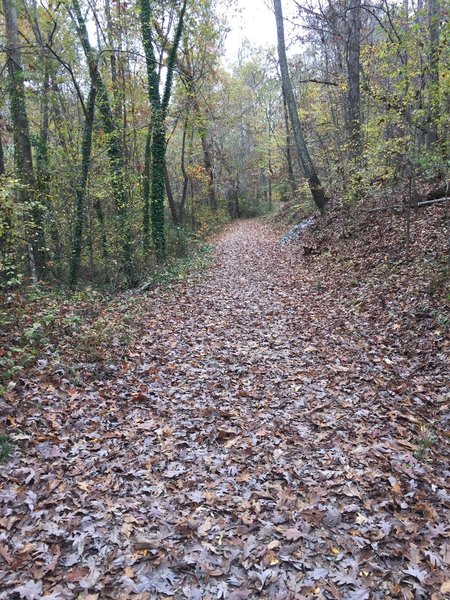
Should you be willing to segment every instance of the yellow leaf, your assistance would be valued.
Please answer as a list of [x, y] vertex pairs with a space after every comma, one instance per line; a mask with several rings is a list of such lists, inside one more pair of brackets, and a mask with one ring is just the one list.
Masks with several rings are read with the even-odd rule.
[[212, 525], [211, 521], [207, 518], [202, 525], [200, 525], [197, 529], [197, 533], [201, 536], [206, 536], [207, 532], [211, 529]]
[[124, 523], [121, 528], [121, 532], [127, 537], [130, 537], [131, 533], [133, 532], [134, 526], [130, 523]]
[[273, 453], [274, 460], [276, 461], [283, 455], [283, 451], [280, 449], [276, 449]]
[[78, 487], [83, 491], [84, 491], [88, 492], [90, 489], [90, 483], [81, 481], [76, 483], [77, 487]]
[[363, 515], [359, 513], [358, 514], [355, 520], [357, 524], [361, 524], [360, 525], [367, 523], [368, 519]]
[[304, 352], [312, 352], [317, 351], [317, 347], [316, 347], [312, 345], [308, 345], [308, 346], [304, 348]]
[[335, 547], [332, 548], [332, 553], [336, 555], [338, 555], [340, 552], [339, 548]]

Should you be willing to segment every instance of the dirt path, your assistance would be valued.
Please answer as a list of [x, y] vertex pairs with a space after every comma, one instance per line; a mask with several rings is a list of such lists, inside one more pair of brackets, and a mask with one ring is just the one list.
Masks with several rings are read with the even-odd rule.
[[357, 321], [338, 300], [339, 287], [318, 291], [318, 282], [306, 273], [270, 229], [253, 221], [234, 224], [218, 239], [215, 265], [199, 283], [181, 286], [174, 292], [157, 292], [148, 300], [149, 312], [145, 333], [115, 374], [79, 392], [63, 381], [57, 395], [43, 387], [41, 396], [34, 393], [36, 412], [29, 419], [20, 456], [3, 469], [0, 529], [0, 598], [60, 599], [243, 598], [325, 598], [351, 600], [395, 598], [445, 598], [449, 585], [450, 545], [448, 539], [448, 464], [429, 454], [428, 443], [420, 439], [426, 423], [407, 407], [412, 387], [425, 379], [413, 371], [395, 390], [390, 384], [396, 351], [381, 344], [362, 317]]

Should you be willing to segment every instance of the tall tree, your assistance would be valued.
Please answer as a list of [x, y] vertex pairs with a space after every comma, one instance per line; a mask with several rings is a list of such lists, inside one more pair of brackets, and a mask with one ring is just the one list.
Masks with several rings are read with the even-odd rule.
[[89, 172], [89, 168], [91, 159], [92, 139], [92, 135], [95, 109], [96, 87], [92, 85], [89, 94], [87, 102], [84, 128], [83, 133], [81, 159], [80, 177], [76, 189], [76, 207], [75, 222], [72, 246], [72, 253], [70, 267], [69, 282], [70, 288], [75, 288], [77, 284], [81, 257], [83, 230], [85, 216], [86, 190]]
[[428, 9], [429, 37], [429, 82], [430, 104], [429, 125], [428, 129], [427, 142], [430, 148], [438, 139], [438, 134], [437, 125], [439, 117], [439, 37], [440, 5], [439, 0], [429, 0]]
[[349, 27], [347, 57], [348, 89], [348, 124], [350, 135], [350, 150], [353, 158], [359, 157], [361, 153], [361, 110], [360, 87], [360, 55], [361, 33], [361, 0], [350, 0], [348, 11], [349, 15], [348, 20]]
[[5, 172], [5, 164], [3, 146], [2, 138], [3, 134], [2, 128], [3, 118], [2, 114], [0, 112], [0, 177], [4, 176]]
[[183, 0], [175, 31], [173, 42], [170, 48], [166, 67], [167, 71], [162, 98], [160, 92], [160, 78], [155, 55], [153, 35], [153, 3], [149, 0], [141, 0], [140, 11], [141, 28], [145, 53], [148, 79], [148, 97], [151, 108], [152, 130], [151, 155], [151, 219], [153, 240], [157, 257], [161, 262], [166, 256], [165, 224], [164, 215], [165, 171], [166, 139], [165, 122], [171, 94], [174, 70], [178, 48], [182, 34], [184, 17], [186, 10], [186, 0]]
[[329, 200], [321, 183], [314, 164], [309, 153], [305, 139], [302, 130], [295, 97], [289, 73], [287, 60], [285, 43], [284, 26], [281, 0], [274, 0], [274, 5], [277, 29], [278, 51], [283, 92], [285, 96], [297, 148], [298, 156], [306, 178], [314, 201], [321, 214], [325, 213], [326, 206]]
[[72, 4], [78, 35], [88, 63], [91, 85], [96, 91], [97, 104], [101, 115], [108, 141], [108, 150], [111, 178], [116, 210], [118, 216], [120, 232], [122, 240], [123, 262], [126, 278], [129, 283], [133, 283], [135, 278], [133, 263], [133, 255], [132, 242], [128, 212], [128, 199], [125, 180], [125, 167], [120, 132], [112, 110], [108, 91], [99, 70], [98, 57], [91, 45], [85, 21], [78, 0], [72, 0]]
[[35, 182], [28, 116], [26, 106], [24, 76], [19, 38], [17, 9], [14, 0], [3, 0], [3, 5], [7, 43], [7, 62], [10, 108], [13, 131], [15, 169], [20, 182], [19, 196], [24, 211], [31, 216], [31, 222], [28, 228], [28, 250], [30, 273], [33, 280], [43, 273], [44, 268], [45, 242], [41, 207], [34, 197]]
[[[0, 197], [0, 283], [4, 280], [6, 281], [9, 277], [8, 271], [10, 267], [11, 260], [10, 259], [12, 240], [12, 231], [10, 211], [10, 206]], [[3, 143], [2, 139], [3, 135], [3, 117], [0, 112], [0, 185], [4, 185], [3, 179], [5, 175], [5, 160], [3, 148]]]
[[285, 144], [285, 153], [288, 172], [288, 177], [292, 193], [294, 194], [297, 188], [295, 176], [292, 159], [291, 146], [291, 134], [289, 120], [289, 115], [285, 96], [283, 93], [283, 113], [286, 139]]

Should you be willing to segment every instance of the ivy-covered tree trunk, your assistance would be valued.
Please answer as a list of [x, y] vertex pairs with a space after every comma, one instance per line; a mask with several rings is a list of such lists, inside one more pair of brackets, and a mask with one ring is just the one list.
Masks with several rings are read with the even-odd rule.
[[170, 50], [166, 68], [167, 72], [163, 95], [161, 99], [159, 88], [160, 81], [154, 49], [152, 26], [153, 13], [151, 0], [140, 0], [140, 12], [141, 28], [146, 61], [148, 80], [148, 97], [152, 112], [151, 175], [151, 220], [153, 240], [158, 261], [163, 261], [166, 256], [165, 221], [164, 216], [165, 174], [166, 139], [165, 128], [165, 119], [170, 98], [177, 52], [182, 33], [184, 17], [186, 9], [186, 0], [184, 0], [180, 12], [173, 42]]
[[439, 48], [440, 4], [439, 0], [429, 0], [428, 9], [429, 35], [429, 82], [428, 89], [430, 98], [429, 125], [427, 135], [427, 144], [430, 149], [438, 140], [439, 101]]
[[75, 14], [79, 38], [88, 62], [91, 84], [96, 90], [97, 103], [102, 119], [108, 142], [108, 153], [112, 187], [121, 238], [124, 270], [127, 281], [131, 285], [135, 283], [135, 278], [133, 264], [132, 240], [128, 215], [128, 199], [126, 190], [124, 170], [124, 161], [119, 131], [111, 107], [108, 92], [98, 68], [98, 60], [90, 44], [86, 26], [78, 0], [72, 0], [72, 6]]
[[33, 280], [43, 273], [45, 266], [44, 262], [45, 240], [41, 207], [34, 197], [35, 183], [28, 118], [26, 108], [24, 77], [20, 47], [17, 12], [14, 0], [3, 0], [3, 5], [7, 42], [7, 56], [8, 86], [13, 134], [15, 170], [21, 184], [19, 192], [19, 198], [25, 212], [31, 221], [27, 224], [28, 250], [30, 273]]
[[321, 183], [314, 165], [309, 153], [303, 134], [298, 113], [296, 102], [289, 73], [285, 45], [283, 18], [281, 0], [274, 0], [274, 5], [277, 29], [278, 47], [278, 52], [283, 92], [285, 95], [300, 162], [308, 182], [311, 193], [314, 201], [321, 214], [325, 213], [326, 206], [329, 200]]
[[72, 253], [70, 266], [69, 285], [73, 289], [77, 286], [79, 270], [81, 259], [83, 228], [85, 216], [86, 192], [91, 156], [92, 140], [92, 133], [94, 120], [95, 106], [96, 90], [95, 86], [91, 86], [87, 102], [82, 144], [82, 150], [80, 176], [76, 191], [76, 200], [77, 198], [75, 223], [72, 246]]
[[349, 175], [350, 198], [355, 202], [359, 202], [362, 197], [362, 151], [363, 151], [361, 130], [361, 101], [360, 78], [360, 57], [361, 35], [361, 0], [350, 0], [348, 16], [348, 39], [346, 57], [347, 55], [347, 70], [348, 88], [346, 112], [349, 146], [349, 156], [351, 160], [351, 171]]
[[152, 135], [152, 130], [150, 125], [147, 132], [144, 159], [144, 169], [142, 181], [143, 205], [143, 248], [145, 257], [147, 257], [150, 251], [151, 241], [151, 228], [150, 205], [151, 179], [151, 157]]
[[[11, 222], [9, 206], [2, 203], [0, 206], [0, 283], [8, 278], [8, 269], [10, 265], [11, 243]], [[3, 146], [2, 137], [2, 130], [0, 126], [0, 185], [3, 184], [2, 179], [5, 174], [5, 167]], [[3, 118], [0, 113], [0, 123], [1, 125]]]
[[349, 16], [348, 20], [349, 24], [347, 60], [348, 84], [348, 104], [347, 113], [350, 144], [350, 152], [353, 159], [357, 159], [360, 157], [362, 148], [361, 137], [361, 111], [360, 88], [360, 57], [361, 15], [361, 0], [351, 0], [349, 7]]
[[[195, 73], [190, 51], [185, 43], [184, 53], [182, 57], [176, 57], [176, 63], [179, 71], [183, 76], [183, 80], [189, 99], [189, 104], [191, 104], [195, 112], [198, 124], [197, 127], [202, 147], [203, 159], [203, 163], [208, 179], [208, 198], [211, 209], [217, 211], [217, 202], [215, 181], [213, 159], [213, 154], [211, 151], [211, 146], [208, 140], [208, 124], [199, 102], [199, 95], [195, 81]], [[157, 31], [160, 37], [163, 37], [162, 32], [156, 23]]]
[[3, 119], [1, 113], [0, 116], [0, 177], [2, 177], [5, 173], [5, 169], [4, 154], [3, 147], [2, 134], [1, 123]]
[[[50, 97], [51, 87], [58, 69], [51, 57], [52, 40], [54, 31], [43, 34], [38, 16], [38, 9], [36, 0], [31, 0], [23, 5], [41, 54], [40, 61], [44, 68], [41, 99], [41, 105], [42, 117], [40, 133], [36, 141], [36, 187], [37, 197], [45, 213], [52, 245], [53, 262], [52, 269], [57, 278], [61, 279], [63, 270], [61, 240], [54, 208], [50, 194], [51, 172], [49, 154]], [[47, 265], [50, 257], [49, 249], [45, 250], [45, 258]]]
[[153, 129], [152, 144], [151, 167], [151, 219], [153, 240], [158, 261], [163, 261], [166, 256], [165, 221], [164, 214], [165, 178], [165, 159], [166, 143], [164, 123], [161, 114], [157, 115], [153, 111], [152, 116]]

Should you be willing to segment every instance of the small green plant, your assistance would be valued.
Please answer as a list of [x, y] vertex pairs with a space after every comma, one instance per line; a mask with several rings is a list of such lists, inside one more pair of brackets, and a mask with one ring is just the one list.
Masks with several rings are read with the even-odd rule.
[[417, 306], [417, 313], [422, 316], [426, 317], [431, 316], [432, 310], [427, 304], [423, 303], [422, 303]]
[[450, 327], [450, 316], [438, 313], [436, 317], [439, 324], [439, 325], [445, 329], [449, 329]]
[[421, 426], [420, 431], [421, 435], [418, 441], [416, 450], [414, 456], [420, 461], [424, 461], [427, 456], [427, 450], [433, 446], [437, 443], [437, 439], [430, 429], [425, 426]]
[[63, 326], [72, 328], [77, 329], [79, 328], [82, 322], [82, 320], [80, 316], [76, 315], [71, 315], [62, 318], [61, 323]]
[[450, 315], [447, 314], [431, 307], [426, 304], [420, 304], [417, 308], [417, 314], [422, 317], [427, 318], [434, 319], [436, 324], [446, 330], [450, 328]]
[[40, 341], [44, 335], [44, 329], [42, 323], [38, 321], [36, 321], [29, 327], [25, 329], [23, 333], [24, 337], [28, 340]]
[[14, 445], [10, 437], [4, 434], [0, 434], [0, 462], [5, 462], [9, 459], [12, 454], [14, 449]]
[[68, 371], [68, 376], [70, 383], [76, 387], [80, 386], [82, 385], [82, 381], [80, 377], [79, 370], [74, 366], [69, 366]]

